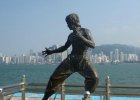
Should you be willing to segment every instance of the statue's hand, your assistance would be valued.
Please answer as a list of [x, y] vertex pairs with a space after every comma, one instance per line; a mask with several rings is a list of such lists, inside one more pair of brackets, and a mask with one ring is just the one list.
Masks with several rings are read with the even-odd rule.
[[45, 55], [45, 57], [52, 54], [52, 51], [46, 48], [45, 49], [47, 50], [43, 51], [42, 50], [42, 55]]

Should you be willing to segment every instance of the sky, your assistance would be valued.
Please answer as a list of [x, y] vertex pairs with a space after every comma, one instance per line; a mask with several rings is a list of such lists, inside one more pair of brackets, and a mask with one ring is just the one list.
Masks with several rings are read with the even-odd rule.
[[66, 41], [68, 36], [72, 32], [68, 28], [64, 18], [71, 13], [77, 13], [80, 19], [80, 23], [82, 27], [90, 29], [92, 33], [93, 38], [96, 44], [96, 46], [106, 44], [123, 44], [135, 46], [140, 48], [140, 8], [139, 3], [140, 5], [140, 0], [0, 0], [0, 53], [8, 55], [21, 54], [29, 52], [30, 48], [36, 52], [41, 52], [45, 47], [49, 47], [55, 44], [58, 45], [64, 45]]

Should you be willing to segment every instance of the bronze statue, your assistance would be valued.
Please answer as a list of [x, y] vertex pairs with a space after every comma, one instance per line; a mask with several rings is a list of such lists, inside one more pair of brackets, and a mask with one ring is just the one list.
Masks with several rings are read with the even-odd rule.
[[89, 91], [91, 93], [95, 91], [95, 87], [98, 83], [99, 78], [98, 77], [97, 73], [93, 67], [87, 56], [87, 52], [88, 48], [94, 48], [95, 46], [95, 44], [92, 38], [91, 33], [88, 29], [84, 28], [81, 27], [78, 15], [73, 13], [71, 14], [70, 14], [66, 17], [66, 21], [69, 28], [72, 32], [68, 37], [68, 38], [64, 46], [62, 46], [54, 50], [50, 50], [46, 48], [46, 50], [41, 52], [43, 53], [42, 54], [46, 56], [54, 53], [58, 53], [62, 52], [66, 50], [72, 45], [72, 49], [71, 54], [69, 54], [67, 58], [63, 61], [60, 64], [56, 69], [51, 76], [45, 91], [44, 96], [42, 100], [48, 100], [49, 97], [57, 91], [57, 86], [61, 84], [67, 78], [72, 74], [75, 72], [77, 72], [85, 78], [85, 91]]

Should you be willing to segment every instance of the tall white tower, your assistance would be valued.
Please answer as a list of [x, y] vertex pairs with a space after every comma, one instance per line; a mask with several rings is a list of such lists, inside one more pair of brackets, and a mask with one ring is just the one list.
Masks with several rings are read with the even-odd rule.
[[113, 60], [113, 51], [110, 51], [110, 62], [114, 61]]
[[115, 60], [119, 61], [119, 49], [115, 49]]

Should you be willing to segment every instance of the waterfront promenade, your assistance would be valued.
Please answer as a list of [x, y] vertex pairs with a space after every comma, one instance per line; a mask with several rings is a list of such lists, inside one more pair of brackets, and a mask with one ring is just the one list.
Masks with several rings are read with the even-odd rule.
[[[115, 96], [117, 97], [111, 97], [110, 100], [140, 100], [140, 97], [128, 97], [130, 96], [126, 97], [120, 96], [121, 97], [117, 96], [119, 97]], [[80, 98], [77, 94], [77, 96], [69, 97], [70, 98], [65, 98], [65, 100], [82, 100], [81, 95]], [[104, 96], [92, 96], [91, 100], [105, 100]], [[39, 97], [26, 97], [25, 100], [40, 100], [43, 98]], [[3, 100], [22, 100], [21, 97], [17, 97], [13, 96], [15, 97], [11, 97], [11, 99], [7, 99], [10, 97], [5, 97], [5, 99]], [[57, 98], [53, 99], [55, 98], [51, 98], [48, 100], [61, 100], [61, 98]]]
[[[139, 85], [114, 85], [110, 84], [110, 81], [109, 76], [108, 76], [105, 81], [105, 85], [98, 85], [96, 88], [96, 89], [95, 93], [91, 94], [91, 100], [140, 100], [140, 93], [132, 90], [138, 89], [139, 91], [140, 87]], [[20, 83], [15, 84], [3, 87], [0, 88], [1, 92], [0, 93], [0, 100], [41, 100], [41, 99], [43, 96], [44, 89], [40, 88], [40, 87], [45, 85], [45, 83], [26, 83], [26, 79], [24, 75], [23, 74], [22, 82]], [[78, 89], [80, 88], [84, 88], [84, 85], [76, 84], [66, 84], [64, 83], [60, 85], [60, 89], [57, 93], [57, 95], [54, 94], [51, 98], [50, 100], [81, 100], [83, 97], [84, 90]], [[15, 91], [15, 90], [18, 86], [18, 90]], [[128, 91], [121, 91], [125, 89]], [[75, 89], [70, 89], [73, 87]], [[56, 99], [54, 99], [55, 97], [56, 95]], [[118, 91], [115, 90], [119, 89], [118, 90]]]

